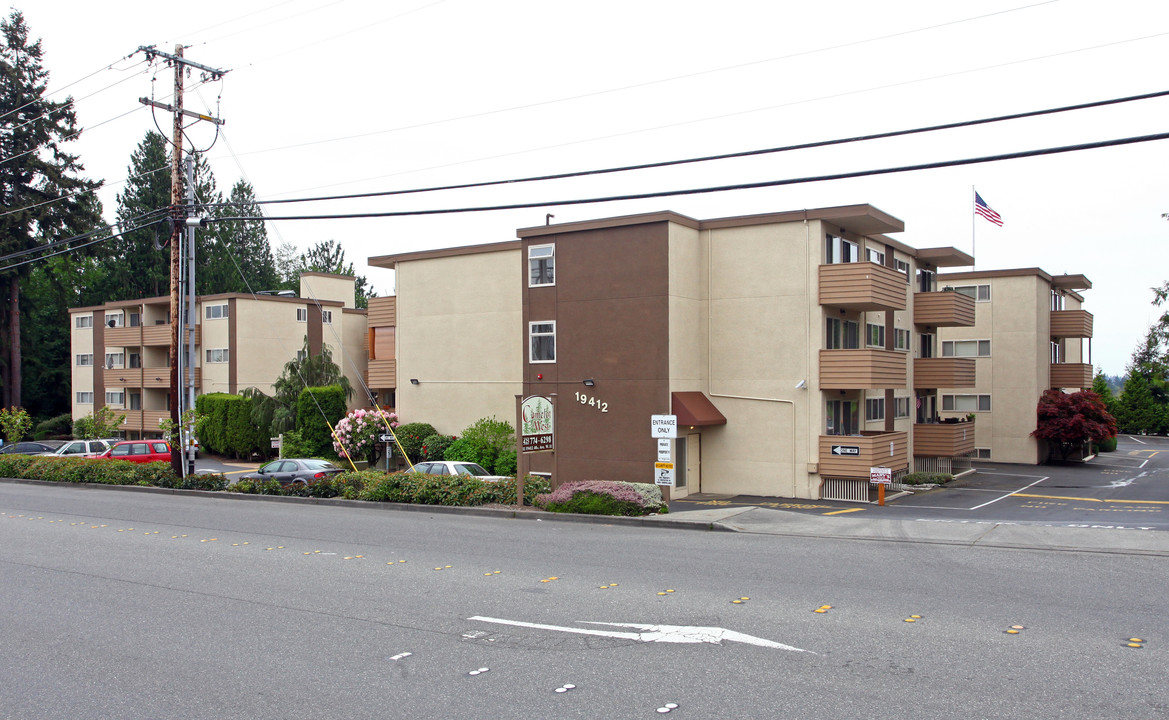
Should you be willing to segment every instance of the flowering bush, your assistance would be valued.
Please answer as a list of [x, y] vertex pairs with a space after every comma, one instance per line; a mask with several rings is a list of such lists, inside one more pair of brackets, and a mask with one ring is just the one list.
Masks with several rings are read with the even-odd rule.
[[534, 503], [539, 507], [554, 512], [636, 516], [646, 514], [646, 504], [644, 499], [631, 483], [600, 481], [578, 481], [565, 483], [551, 493], [539, 495]]
[[398, 426], [396, 413], [384, 413], [384, 419], [377, 412], [358, 409], [350, 412], [336, 424], [334, 430], [336, 436], [333, 443], [334, 452], [340, 457], [348, 457], [355, 460], [364, 459], [375, 462], [379, 443], [378, 436], [386, 432], [385, 421], [389, 422], [391, 429]]

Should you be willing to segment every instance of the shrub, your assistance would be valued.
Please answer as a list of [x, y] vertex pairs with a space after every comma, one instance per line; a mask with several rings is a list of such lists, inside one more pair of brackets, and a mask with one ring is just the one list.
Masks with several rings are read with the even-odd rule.
[[72, 437], [72, 433], [73, 421], [70, 413], [65, 413], [41, 422], [35, 427], [34, 438], [40, 440], [45, 439], [68, 438]]
[[293, 429], [282, 433], [282, 445], [280, 453], [282, 457], [293, 457], [298, 458], [309, 457], [313, 457], [311, 450], [302, 440], [301, 434]]
[[[539, 495], [551, 492], [551, 484], [547, 477], [533, 475], [527, 475], [524, 479], [524, 506], [536, 506], [535, 500]], [[517, 480], [513, 477], [501, 480], [491, 484], [495, 486], [498, 497], [494, 502], [511, 505], [517, 505]]]
[[422, 461], [421, 449], [426, 438], [437, 433], [434, 427], [428, 423], [407, 423], [396, 428], [395, 432], [404, 452], [411, 463]]
[[116, 436], [125, 418], [125, 414], [116, 415], [108, 406], [102, 406], [91, 413], [75, 421], [73, 427], [73, 436], [80, 439], [107, 438]]
[[501, 451], [496, 459], [493, 470], [494, 474], [504, 476], [515, 476], [517, 472], [517, 455], [515, 447], [513, 446]]
[[251, 479], [243, 479], [225, 488], [229, 492], [233, 492], [245, 494], [257, 494], [264, 495], [281, 496], [286, 494], [280, 483], [274, 480], [269, 480], [259, 481]]
[[32, 420], [28, 413], [22, 408], [13, 406], [6, 409], [0, 407], [0, 433], [9, 444], [21, 441], [32, 426]]
[[493, 417], [480, 419], [464, 430], [462, 434], [448, 449], [442, 459], [475, 462], [488, 469], [494, 469], [498, 457], [506, 450], [515, 448], [514, 428], [509, 422], [497, 420]]
[[641, 497], [643, 506], [647, 512], [657, 512], [664, 507], [664, 503], [660, 487], [655, 484], [645, 483], [632, 483], [620, 481], [614, 481], [614, 484], [619, 485], [628, 486], [636, 492]]
[[306, 387], [299, 395], [297, 409], [297, 428], [306, 451], [306, 457], [323, 456], [332, 451], [333, 437], [329, 422], [346, 414], [345, 392], [339, 384], [325, 387]]
[[1112, 436], [1114, 437], [1104, 439], [1097, 442], [1093, 445], [1097, 452], [1114, 452], [1117, 448], [1117, 436]]
[[180, 487], [184, 489], [202, 490], [209, 491], [221, 491], [227, 488], [228, 482], [226, 477], [221, 474], [215, 473], [213, 474], [203, 474], [189, 475], [183, 479]]
[[396, 413], [384, 413], [380, 415], [373, 411], [358, 409], [350, 412], [335, 424], [336, 437], [333, 443], [333, 449], [339, 458], [347, 455], [355, 460], [366, 460], [371, 464], [376, 462], [380, 445], [379, 436], [386, 431], [386, 422], [392, 428], [398, 426]]
[[424, 438], [420, 452], [421, 458], [425, 460], [440, 460], [444, 459], [444, 454], [447, 450], [457, 439], [452, 436], [435, 433]]
[[930, 484], [936, 484], [941, 485], [953, 480], [953, 475], [945, 473], [915, 472], [904, 476], [899, 482], [909, 485]]
[[631, 483], [622, 483], [602, 481], [578, 481], [566, 483], [552, 493], [542, 494], [536, 498], [536, 505], [552, 512], [570, 512], [575, 513], [632, 516], [645, 514], [645, 506], [641, 494], [633, 488]]

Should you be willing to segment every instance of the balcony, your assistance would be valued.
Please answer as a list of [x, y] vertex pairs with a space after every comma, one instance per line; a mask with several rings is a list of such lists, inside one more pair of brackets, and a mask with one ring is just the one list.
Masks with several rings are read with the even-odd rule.
[[[142, 372], [142, 380], [141, 387], [146, 388], [170, 388], [170, 367], [149, 367], [136, 372]], [[201, 368], [195, 367], [195, 388], [201, 387]], [[180, 384], [185, 384], [186, 380], [186, 371], [184, 370], [180, 379]]]
[[974, 299], [964, 294], [956, 292], [919, 292], [914, 294], [914, 324], [937, 327], [969, 327], [975, 325], [975, 312], [976, 304]]
[[397, 387], [396, 372], [396, 360], [368, 360], [367, 385], [372, 389], [388, 389]]
[[[169, 346], [171, 341], [171, 327], [169, 324], [157, 325], [143, 326], [140, 328], [142, 332], [140, 344], [144, 346]], [[195, 330], [195, 342], [196, 346], [201, 345], [201, 326], [197, 324]], [[115, 345], [109, 339], [107, 334], [106, 345], [109, 346]], [[180, 344], [185, 343], [185, 332], [180, 339]], [[129, 328], [135, 330], [139, 328]], [[136, 345], [139, 343], [131, 343]]]
[[827, 390], [906, 388], [907, 384], [907, 354], [902, 352], [873, 349], [852, 349], [848, 350], [820, 350], [820, 389]]
[[1093, 314], [1083, 310], [1056, 310], [1051, 312], [1050, 333], [1052, 337], [1061, 338], [1091, 338], [1093, 334]]
[[905, 274], [890, 268], [867, 262], [819, 265], [819, 302], [822, 306], [862, 311], [906, 310], [908, 287]]
[[975, 426], [973, 421], [954, 423], [936, 423], [914, 424], [913, 429], [914, 457], [953, 457], [966, 455], [974, 451], [975, 445]]
[[959, 388], [975, 388], [976, 369], [975, 358], [943, 357], [935, 358], [915, 358], [913, 362], [914, 378], [913, 383], [914, 389]]
[[159, 421], [170, 418], [170, 411], [164, 410], [120, 410], [114, 409], [115, 414], [125, 414], [126, 418], [120, 429], [124, 430], [151, 433], [156, 433], [160, 432]]
[[886, 467], [895, 471], [909, 468], [908, 437], [906, 432], [866, 433], [859, 435], [823, 435], [819, 437], [819, 455], [818, 472], [823, 477], [858, 478], [869, 479], [871, 467]]
[[396, 303], [396, 296], [368, 298], [367, 322], [369, 327], [392, 326], [397, 326]]
[[104, 342], [106, 347], [136, 347], [141, 345], [142, 332], [143, 328], [139, 326], [123, 327], [106, 328], [104, 331]]
[[1093, 380], [1093, 368], [1092, 364], [1076, 363], [1052, 363], [1050, 374], [1050, 387], [1054, 389], [1068, 388], [1091, 389]]

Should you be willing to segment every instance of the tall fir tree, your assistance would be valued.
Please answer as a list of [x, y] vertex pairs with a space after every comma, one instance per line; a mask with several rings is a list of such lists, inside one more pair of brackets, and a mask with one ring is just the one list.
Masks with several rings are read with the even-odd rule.
[[[263, 220], [246, 220], [212, 224], [206, 231], [208, 239], [203, 252], [203, 261], [200, 265], [201, 275], [197, 275], [196, 284], [199, 293], [230, 292], [251, 292], [276, 289], [281, 284]], [[232, 188], [225, 207], [212, 210], [211, 215], [230, 216], [261, 217], [261, 212], [251, 185], [240, 179]]]
[[[0, 255], [32, 249], [44, 244], [67, 239], [93, 229], [100, 220], [100, 210], [92, 191], [100, 184], [80, 176], [83, 168], [77, 156], [66, 151], [64, 145], [80, 133], [71, 96], [57, 103], [45, 97], [49, 74], [42, 64], [43, 50], [39, 39], [30, 43], [29, 29], [21, 12], [15, 10], [0, 22], [0, 120], [0, 206], [5, 210], [0, 217]], [[21, 320], [21, 284], [31, 271], [30, 263], [0, 270], [0, 397], [0, 406], [22, 405], [23, 330]]]

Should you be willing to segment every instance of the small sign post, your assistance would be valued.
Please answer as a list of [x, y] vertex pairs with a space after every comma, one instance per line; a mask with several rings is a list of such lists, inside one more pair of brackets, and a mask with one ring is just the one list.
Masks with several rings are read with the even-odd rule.
[[671, 440], [667, 439], [657, 439], [657, 462], [670, 462], [672, 458]]
[[664, 439], [673, 439], [677, 438], [677, 415], [651, 415], [651, 436], [655, 438]]
[[878, 485], [878, 506], [884, 506], [885, 502], [885, 487], [891, 483], [892, 472], [890, 468], [884, 467], [870, 467], [870, 482]]

